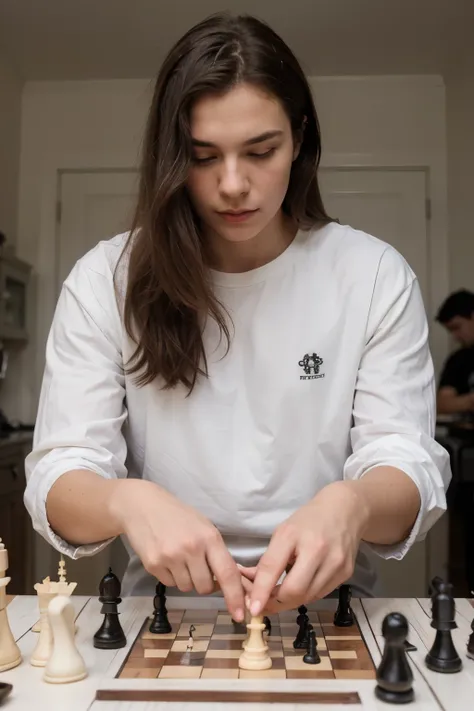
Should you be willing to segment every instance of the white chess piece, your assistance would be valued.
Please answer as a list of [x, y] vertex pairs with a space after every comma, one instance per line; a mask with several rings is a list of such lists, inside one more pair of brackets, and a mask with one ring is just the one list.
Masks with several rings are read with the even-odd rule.
[[75, 646], [74, 629], [74, 622], [75, 614], [74, 607], [69, 598], [63, 595], [57, 595], [50, 601], [48, 608], [48, 618], [53, 637], [53, 650], [46, 665], [43, 680], [49, 683], [69, 683], [81, 680], [87, 676], [87, 672], [83, 658]]
[[31, 631], [35, 633], [39, 633], [41, 630], [41, 626], [40, 619], [38, 619], [31, 629]]
[[8, 567], [8, 553], [0, 538], [0, 672], [10, 669], [19, 665], [22, 660], [21, 654], [12, 634], [8, 620], [6, 606], [6, 587], [11, 578], [4, 576]]
[[41, 583], [37, 583], [33, 586], [37, 593], [40, 616], [39, 625], [39, 636], [37, 644], [30, 659], [30, 663], [34, 666], [45, 666], [52, 651], [53, 640], [48, 618], [48, 607], [52, 599], [58, 595], [63, 595], [67, 596], [71, 595], [78, 583], [68, 583], [64, 581], [51, 581], [48, 576]]
[[[53, 645], [53, 640], [47, 614], [49, 602], [58, 594], [54, 591], [48, 592], [38, 593], [38, 601], [40, 614], [39, 627], [39, 635], [37, 643], [33, 652], [30, 658], [30, 665], [42, 667], [46, 665], [52, 651]], [[49, 581], [49, 579], [44, 579], [43, 586], [47, 584], [45, 581]]]
[[[67, 583], [66, 576], [66, 564], [63, 556], [61, 553], [60, 561], [58, 567], [58, 583]], [[41, 621], [42, 620], [38, 619], [31, 629], [32, 632], [39, 633], [41, 630]], [[58, 587], [57, 594], [61, 592], [66, 595], [66, 589], [64, 585], [60, 586], [56, 586]], [[55, 586], [55, 583], [51, 583], [49, 577], [42, 582], [49, 581], [51, 586]], [[69, 586], [70, 592], [71, 595], [75, 585], [74, 583], [74, 587]], [[77, 625], [74, 630], [77, 632]]]
[[263, 634], [265, 627], [262, 616], [252, 617], [250, 623], [247, 624], [249, 635], [243, 646], [244, 650], [239, 659], [239, 668], [247, 670], [254, 670], [258, 671], [268, 669], [272, 667], [272, 660], [269, 654], [269, 648], [265, 641]]

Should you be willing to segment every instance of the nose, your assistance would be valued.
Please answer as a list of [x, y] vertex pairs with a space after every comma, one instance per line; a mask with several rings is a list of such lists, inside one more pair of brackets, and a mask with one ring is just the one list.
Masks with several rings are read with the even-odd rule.
[[244, 170], [244, 166], [234, 159], [222, 162], [222, 170], [219, 179], [219, 189], [222, 196], [230, 200], [238, 198], [248, 193], [249, 189], [249, 179]]

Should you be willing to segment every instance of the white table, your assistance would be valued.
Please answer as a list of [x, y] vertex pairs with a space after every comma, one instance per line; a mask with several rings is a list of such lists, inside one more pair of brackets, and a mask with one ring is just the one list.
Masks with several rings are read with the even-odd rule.
[[[362, 703], [348, 706], [317, 704], [208, 703], [204, 704], [149, 702], [111, 702], [94, 700], [98, 688], [107, 688], [117, 666], [118, 656], [125, 654], [125, 649], [105, 651], [93, 648], [92, 639], [102, 620], [98, 598], [72, 596], [78, 616], [77, 620], [78, 630], [76, 642], [90, 673], [82, 682], [66, 685], [51, 685], [42, 681], [43, 670], [29, 665], [29, 659], [37, 640], [37, 634], [30, 630], [38, 617], [37, 596], [19, 596], [12, 599], [7, 609], [11, 628], [23, 656], [23, 663], [16, 668], [0, 674], [0, 681], [11, 683], [15, 689], [1, 708], [7, 711], [171, 711], [186, 711], [193, 707], [208, 711], [303, 711], [314, 707], [318, 711], [339, 711], [351, 709], [355, 711], [388, 711], [392, 707], [376, 699], [373, 691], [375, 682], [366, 680], [320, 680], [317, 687], [322, 691], [330, 690], [357, 691]], [[407, 711], [472, 711], [474, 707], [474, 662], [466, 657], [465, 652], [474, 610], [469, 601], [464, 599], [456, 600], [457, 621], [458, 627], [453, 633], [454, 644], [463, 660], [463, 670], [456, 674], [442, 674], [430, 672], [424, 664], [424, 658], [433, 641], [435, 632], [430, 626], [430, 613], [431, 601], [427, 599], [352, 599], [353, 607], [375, 663], [379, 663], [383, 642], [381, 635], [381, 622], [388, 612], [398, 611], [406, 616], [410, 625], [409, 639], [418, 649], [409, 654], [414, 675], [415, 701], [407, 706]], [[126, 634], [136, 629], [152, 610], [151, 598], [125, 598], [120, 607], [122, 626]], [[186, 607], [223, 608], [223, 600], [216, 598], [199, 598], [192, 601], [169, 597], [167, 601], [168, 609]], [[302, 690], [300, 680], [284, 680], [284, 689]], [[268, 688], [275, 690], [283, 681], [273, 680]], [[128, 637], [128, 647], [132, 644], [134, 637], [131, 633]], [[192, 680], [183, 680], [183, 687]], [[140, 684], [141, 680], [126, 680]], [[213, 682], [219, 687], [219, 680]]]

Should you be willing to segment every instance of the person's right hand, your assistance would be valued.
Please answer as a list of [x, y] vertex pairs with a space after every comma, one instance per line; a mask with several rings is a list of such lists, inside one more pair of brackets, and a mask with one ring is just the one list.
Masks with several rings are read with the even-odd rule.
[[229, 612], [236, 621], [244, 621], [244, 591], [239, 570], [216, 527], [195, 509], [182, 503], [171, 494], [152, 482], [134, 479], [124, 480], [116, 487], [110, 502], [111, 513], [141, 560], [146, 570], [166, 586], [176, 587], [183, 592], [189, 592], [194, 589], [200, 594], [210, 594], [216, 590], [215, 579], [222, 591]]

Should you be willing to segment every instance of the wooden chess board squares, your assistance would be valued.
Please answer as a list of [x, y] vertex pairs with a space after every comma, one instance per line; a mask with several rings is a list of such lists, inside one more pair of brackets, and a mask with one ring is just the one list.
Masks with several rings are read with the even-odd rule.
[[[304, 650], [295, 650], [293, 645], [298, 629], [295, 612], [286, 612], [271, 618], [272, 627], [271, 636], [265, 635], [272, 661], [272, 669], [257, 672], [238, 669], [238, 664], [246, 634], [239, 631], [246, 627], [232, 623], [230, 615], [207, 610], [202, 611], [188, 610], [177, 614], [169, 613], [170, 622], [174, 626], [171, 634], [155, 635], [148, 632], [150, 620], [146, 621], [118, 675], [121, 678], [160, 678], [175, 679], [186, 678], [229, 679], [233, 678], [260, 679], [284, 678], [297, 679], [375, 679], [375, 668], [357, 624], [347, 628], [339, 628], [333, 625], [334, 611], [309, 612], [310, 621], [316, 631], [317, 647], [321, 662], [315, 666], [303, 663]], [[192, 650], [187, 650], [190, 624], [195, 626]]]
[[[219, 613], [215, 610], [185, 610], [183, 615], [183, 611], [181, 611], [182, 616], [181, 621], [186, 623], [191, 624], [210, 622], [215, 623], [217, 619]], [[171, 615], [173, 613], [169, 613], [168, 617], [171, 623]]]
[[175, 635], [176, 638], [189, 638], [189, 629], [191, 624], [195, 625], [195, 630], [193, 633], [193, 637], [195, 640], [205, 638], [210, 638], [214, 631], [218, 629], [212, 622], [203, 622], [195, 620], [191, 622], [183, 622]]

